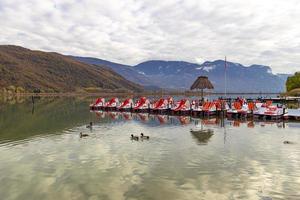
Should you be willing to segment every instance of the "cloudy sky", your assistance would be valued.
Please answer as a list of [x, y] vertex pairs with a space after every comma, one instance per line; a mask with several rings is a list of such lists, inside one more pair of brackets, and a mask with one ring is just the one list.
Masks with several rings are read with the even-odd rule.
[[0, 44], [14, 44], [33, 49], [37, 49], [75, 55], [96, 57], [126, 64], [135, 64], [150, 59], [181, 60], [201, 63], [206, 60], [224, 59], [225, 54], [230, 61], [237, 62], [247, 65], [254, 64], [270, 65], [274, 72], [283, 72], [287, 73], [300, 71], [300, 0], [253, 0], [249, 1], [237, 0], [163, 0], [159, 1], [147, 0], [28, 0], [0, 0]]

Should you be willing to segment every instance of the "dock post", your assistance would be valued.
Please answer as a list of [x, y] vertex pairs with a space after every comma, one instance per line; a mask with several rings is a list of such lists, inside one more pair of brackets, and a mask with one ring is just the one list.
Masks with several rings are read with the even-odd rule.
[[35, 101], [34, 103], [34, 97], [32, 95], [32, 114], [34, 114], [34, 110], [35, 104], [34, 105]]

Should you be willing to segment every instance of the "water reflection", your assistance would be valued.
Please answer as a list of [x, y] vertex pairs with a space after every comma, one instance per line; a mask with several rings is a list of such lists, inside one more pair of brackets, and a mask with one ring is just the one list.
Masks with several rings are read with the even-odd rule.
[[0, 95], [0, 104], [7, 104], [11, 105], [24, 103], [27, 99], [28, 101], [28, 98], [24, 96], [20, 95]]
[[59, 133], [64, 130], [67, 130], [79, 125], [87, 123], [94, 118], [86, 110], [86, 102], [80, 99], [70, 98], [35, 98], [33, 105], [32, 100], [33, 99], [29, 98], [18, 104], [1, 104], [0, 111], [0, 140], [9, 141], [21, 140], [38, 135], [53, 134]]
[[284, 121], [256, 121], [252, 119], [230, 119], [218, 117], [202, 118], [196, 118], [189, 116], [174, 116], [157, 114], [141, 113], [120, 112], [100, 111], [93, 112], [98, 120], [105, 119], [109, 119], [113, 121], [128, 121], [132, 120], [141, 122], [146, 124], [167, 125], [187, 125], [191, 124], [196, 125], [201, 124], [205, 126], [218, 127], [244, 127], [253, 128], [256, 126], [264, 127], [267, 126], [276, 126], [279, 128], [285, 128], [287, 124], [290, 124], [290, 122]]
[[209, 141], [210, 139], [213, 135], [213, 130], [209, 129], [202, 129], [200, 130], [192, 130], [190, 131], [193, 137], [196, 139], [198, 144], [201, 145], [206, 145]]
[[[300, 144], [299, 123], [289, 122], [276, 122], [214, 118], [197, 118], [161, 115], [151, 115], [143, 113], [89, 112], [88, 107], [89, 101], [82, 99], [59, 99], [36, 99], [33, 114], [31, 101], [27, 100], [20, 104], [1, 106], [0, 123], [0, 178], [1, 184], [0, 189], [1, 199], [264, 199], [268, 197], [274, 199], [299, 199], [300, 169]], [[142, 132], [151, 137], [146, 141], [130, 141], [130, 134], [138, 135]], [[90, 137], [82, 138], [78, 137], [80, 132], [88, 133]], [[205, 132], [194, 133], [189, 130], [199, 128]], [[93, 122], [93, 129], [85, 128], [89, 122]], [[296, 142], [290, 145], [283, 144], [284, 140]]]
[[1, 113], [0, 118], [0, 141], [12, 141], [25, 139], [36, 135], [57, 134], [76, 126], [84, 125], [92, 121], [98, 123], [108, 123], [122, 121], [136, 121], [141, 122], [149, 126], [162, 126], [183, 125], [185, 126], [202, 124], [209, 127], [229, 127], [238, 128], [245, 127], [249, 128], [275, 126], [278, 128], [286, 128], [287, 126], [296, 127], [300, 126], [298, 123], [294, 123], [282, 121], [254, 121], [250, 119], [246, 119], [242, 120], [238, 119], [224, 119], [215, 117], [202, 119], [185, 116], [152, 115], [147, 113], [111, 112], [98, 111], [89, 113], [87, 109], [87, 106], [90, 100], [74, 98], [30, 98], [26, 99], [22, 97], [18, 104], [0, 104], [0, 109]]

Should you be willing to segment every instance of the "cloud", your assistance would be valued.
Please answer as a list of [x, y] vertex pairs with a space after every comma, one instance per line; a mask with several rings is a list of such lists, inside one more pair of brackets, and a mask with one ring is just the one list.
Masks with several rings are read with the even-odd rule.
[[209, 60], [223, 59], [226, 54], [229, 61], [238, 62], [248, 65], [255, 63], [259, 64], [270, 65], [275, 72], [282, 72], [289, 73], [300, 70], [300, 26], [300, 2], [296, 0], [253, 0], [246, 3], [239, 0], [165, 0], [154, 3], [150, 0], [137, 1], [133, 0], [112, 0], [108, 1], [86, 0], [29, 0], [25, 1], [17, 0], [0, 0], [0, 44], [13, 44], [20, 45], [30, 48], [84, 56], [91, 56], [127, 64], [133, 64], [150, 59], [183, 60], [195, 62], [199, 57]]

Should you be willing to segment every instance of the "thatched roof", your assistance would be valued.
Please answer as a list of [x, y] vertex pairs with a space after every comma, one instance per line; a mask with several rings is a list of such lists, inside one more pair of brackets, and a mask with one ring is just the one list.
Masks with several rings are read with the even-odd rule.
[[214, 87], [210, 81], [209, 82], [208, 77], [204, 76], [199, 76], [197, 79], [192, 85], [190, 89], [192, 90], [197, 89], [214, 89]]

